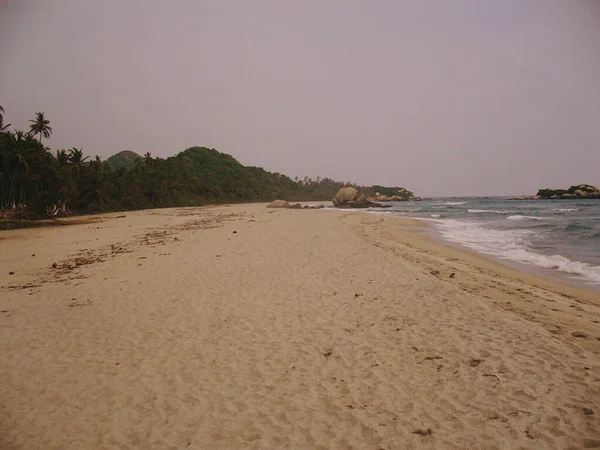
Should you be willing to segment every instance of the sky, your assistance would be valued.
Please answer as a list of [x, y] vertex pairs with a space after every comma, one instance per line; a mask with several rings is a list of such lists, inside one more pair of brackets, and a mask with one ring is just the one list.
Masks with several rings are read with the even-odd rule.
[[402, 186], [422, 196], [459, 196], [535, 194], [539, 188], [600, 183], [600, 0], [211, 0], [28, 0], [0, 0], [0, 101], [12, 126], [25, 130], [36, 111], [44, 111], [54, 131], [47, 143], [52, 149], [76, 147], [104, 159], [125, 148], [166, 158], [192, 146], [206, 146], [233, 155], [239, 162], [294, 176], [326, 177], [363, 184]]

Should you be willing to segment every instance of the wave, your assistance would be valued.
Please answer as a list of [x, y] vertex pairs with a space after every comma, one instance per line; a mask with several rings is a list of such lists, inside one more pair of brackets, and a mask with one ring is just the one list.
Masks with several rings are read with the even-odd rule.
[[600, 267], [579, 261], [574, 261], [560, 255], [543, 255], [530, 249], [530, 240], [538, 234], [534, 230], [528, 229], [499, 230], [486, 228], [480, 224], [474, 222], [460, 221], [452, 219], [436, 220], [428, 220], [435, 223], [442, 237], [450, 241], [458, 243], [481, 253], [513, 261], [580, 276], [595, 284], [600, 284]]
[[505, 211], [493, 210], [489, 210], [481, 209], [483, 210], [477, 209], [468, 209], [468, 212], [471, 213], [485, 213], [504, 214], [509, 214], [513, 211]]
[[467, 203], [468, 202], [446, 202], [443, 204], [448, 205], [463, 205]]
[[440, 214], [431, 214], [430, 217], [433, 218], [440, 218]]
[[577, 232], [579, 231], [583, 231], [592, 230], [595, 228], [585, 225], [584, 225], [577, 223], [571, 223], [564, 228], [564, 231], [570, 232], [573, 231]]
[[570, 212], [579, 211], [582, 209], [580, 208], [555, 208], [551, 211], [558, 212]]
[[508, 221], [509, 220], [546, 220], [546, 218], [535, 216], [517, 215], [507, 216]]
[[520, 262], [531, 264], [548, 269], [556, 270], [567, 273], [582, 276], [596, 284], [600, 284], [600, 266], [595, 266], [584, 262], [574, 261], [560, 255], [554, 255], [548, 256], [529, 251], [525, 248], [515, 252], [508, 258]]

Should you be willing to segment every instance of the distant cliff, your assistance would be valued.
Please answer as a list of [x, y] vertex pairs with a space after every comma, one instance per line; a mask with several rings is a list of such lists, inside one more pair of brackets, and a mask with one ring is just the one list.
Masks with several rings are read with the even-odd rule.
[[537, 192], [537, 197], [541, 199], [600, 199], [600, 190], [595, 186], [584, 184], [572, 186], [568, 189], [542, 189]]

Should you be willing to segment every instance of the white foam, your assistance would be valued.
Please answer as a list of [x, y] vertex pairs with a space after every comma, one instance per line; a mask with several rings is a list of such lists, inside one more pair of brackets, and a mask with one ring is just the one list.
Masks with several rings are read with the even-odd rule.
[[553, 211], [556, 212], [568, 212], [579, 211], [582, 209], [580, 208], [554, 208]]
[[533, 265], [547, 269], [557, 270], [562, 272], [581, 276], [594, 284], [600, 284], [600, 266], [596, 266], [582, 262], [570, 260], [560, 255], [543, 255], [529, 250], [529, 239], [536, 234], [533, 230], [520, 229], [512, 230], [497, 230], [485, 228], [480, 224], [475, 222], [466, 222], [449, 219], [436, 220], [430, 219], [422, 219], [436, 224], [443, 238], [458, 243], [481, 253], [521, 263]]
[[490, 210], [470, 209], [468, 209], [468, 212], [471, 213], [485, 213], [504, 214], [508, 214], [512, 211], [508, 211]]
[[468, 202], [446, 202], [443, 204], [448, 205], [463, 205], [467, 203]]
[[535, 216], [517, 215], [513, 215], [506, 218], [509, 220], [545, 220], [548, 218], [539, 217]]
[[429, 217], [434, 218], [438, 218], [441, 216], [438, 214], [431, 214], [431, 216]]

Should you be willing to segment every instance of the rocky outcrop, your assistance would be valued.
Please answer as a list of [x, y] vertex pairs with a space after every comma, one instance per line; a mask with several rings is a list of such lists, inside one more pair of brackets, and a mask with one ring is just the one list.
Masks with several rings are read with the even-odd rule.
[[367, 200], [374, 202], [389, 202], [396, 201], [394, 202], [407, 201], [421, 201], [421, 198], [417, 196], [404, 197], [396, 195], [388, 196], [377, 193], [373, 196], [369, 196]]
[[600, 190], [595, 186], [584, 184], [572, 186], [568, 189], [542, 189], [538, 191], [537, 197], [541, 199], [600, 199]]
[[287, 201], [281, 200], [275, 200], [267, 205], [267, 208], [288, 208], [291, 206], [290, 205]]
[[[337, 194], [333, 197], [332, 201], [335, 207], [340, 208], [359, 208], [384, 207], [381, 203], [370, 201], [366, 195], [358, 192], [355, 188], [347, 187], [339, 190]], [[390, 205], [386, 207], [392, 206]]]
[[339, 190], [333, 198], [332, 201], [334, 206], [337, 207], [343, 206], [349, 202], [355, 201], [359, 195], [358, 191], [352, 187], [347, 187]]
[[295, 209], [322, 209], [326, 207], [322, 205], [305, 205], [303, 206], [299, 203], [290, 203], [284, 200], [275, 200], [267, 205], [266, 207], [269, 208]]
[[368, 200], [375, 202], [410, 201], [419, 201], [422, 199], [420, 197], [415, 195], [414, 193], [404, 188], [400, 187], [388, 187], [376, 185], [372, 187], [371, 195], [369, 195]]

